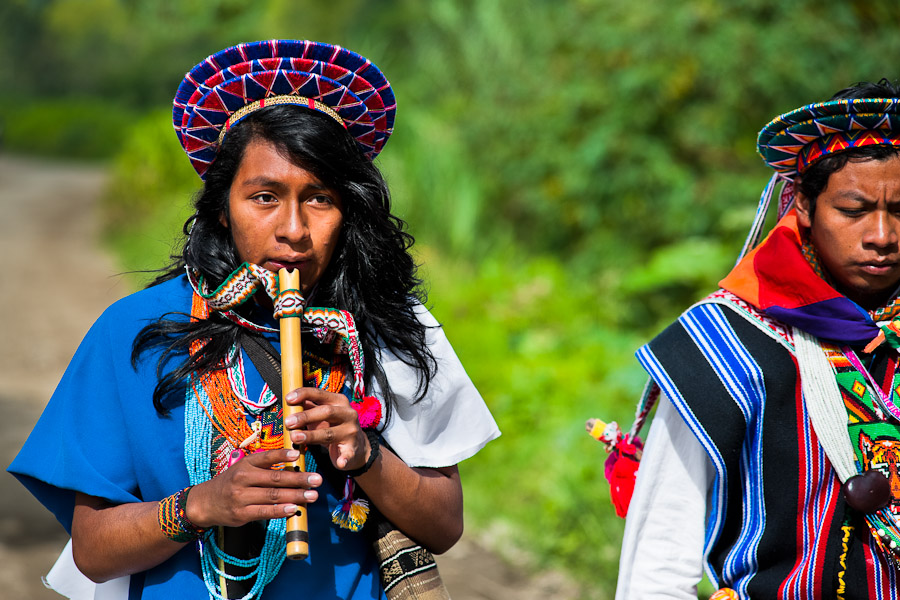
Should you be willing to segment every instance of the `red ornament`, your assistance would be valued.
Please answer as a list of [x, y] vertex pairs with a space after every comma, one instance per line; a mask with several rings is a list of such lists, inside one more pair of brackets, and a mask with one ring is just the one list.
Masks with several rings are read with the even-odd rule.
[[351, 401], [351, 406], [357, 413], [360, 426], [365, 429], [376, 427], [380, 422], [382, 417], [382, 410], [380, 401], [373, 396], [366, 396], [360, 401]]
[[611, 449], [605, 465], [605, 474], [610, 484], [610, 491], [611, 499], [616, 511], [617, 516], [622, 518], [626, 517], [629, 505], [633, 494], [640, 457], [643, 445], [640, 439], [636, 437], [633, 442], [627, 434], [622, 440], [615, 444]]

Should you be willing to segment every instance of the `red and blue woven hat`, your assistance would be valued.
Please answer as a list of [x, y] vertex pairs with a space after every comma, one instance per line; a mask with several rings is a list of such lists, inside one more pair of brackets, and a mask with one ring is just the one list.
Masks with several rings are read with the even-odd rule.
[[371, 160], [380, 152], [393, 129], [396, 105], [391, 86], [377, 66], [358, 54], [338, 46], [311, 41], [270, 40], [237, 45], [211, 55], [188, 72], [175, 94], [173, 114], [173, 124], [181, 144], [201, 178], [215, 158], [219, 147], [228, 130], [246, 116], [259, 108], [279, 104], [299, 105], [325, 113], [342, 125], [355, 140], [365, 155]]
[[887, 145], [900, 146], [900, 99], [888, 98], [884, 99], [855, 99], [835, 100], [807, 105], [777, 117], [762, 129], [758, 138], [758, 152], [766, 163], [784, 177], [790, 178], [805, 171], [808, 166], [826, 155], [858, 147], [873, 145]]

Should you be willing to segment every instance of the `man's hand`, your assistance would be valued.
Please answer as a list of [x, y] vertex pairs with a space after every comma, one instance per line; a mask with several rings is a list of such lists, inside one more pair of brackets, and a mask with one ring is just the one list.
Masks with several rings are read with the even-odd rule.
[[219, 525], [236, 527], [255, 520], [282, 518], [295, 513], [298, 505], [312, 503], [318, 498], [318, 493], [314, 488], [322, 484], [322, 476], [316, 473], [295, 472], [291, 470], [273, 470], [275, 465], [295, 460], [299, 455], [299, 451], [280, 449], [254, 453], [243, 458], [219, 475], [208, 481], [191, 488], [185, 509], [187, 518], [196, 526], [203, 528]]
[[350, 470], [362, 467], [366, 462], [371, 451], [368, 439], [360, 426], [357, 412], [351, 407], [348, 398], [342, 394], [327, 392], [313, 388], [301, 388], [289, 392], [286, 397], [288, 404], [302, 406], [304, 412], [287, 417], [285, 427], [291, 431], [291, 440], [296, 444], [314, 444], [326, 446], [333, 465], [340, 470]]

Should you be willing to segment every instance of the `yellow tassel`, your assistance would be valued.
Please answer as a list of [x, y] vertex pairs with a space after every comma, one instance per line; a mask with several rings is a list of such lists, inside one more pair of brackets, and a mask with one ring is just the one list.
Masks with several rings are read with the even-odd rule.
[[346, 503], [341, 504], [332, 512], [332, 519], [334, 523], [342, 528], [357, 532], [365, 525], [370, 509], [367, 501], [362, 499], [352, 500], [347, 509], [345, 509]]
[[607, 424], [603, 421], [599, 419], [596, 419], [589, 434], [594, 438], [599, 441], [602, 437]]

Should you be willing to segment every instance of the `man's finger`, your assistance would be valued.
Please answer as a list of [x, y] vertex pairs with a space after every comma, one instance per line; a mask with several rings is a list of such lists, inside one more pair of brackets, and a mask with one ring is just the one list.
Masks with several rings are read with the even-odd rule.
[[263, 468], [269, 468], [277, 464], [294, 461], [299, 457], [300, 453], [296, 450], [280, 449], [252, 453], [241, 459], [248, 461], [252, 466]]
[[301, 404], [305, 402], [309, 402], [318, 405], [349, 403], [346, 397], [342, 394], [321, 390], [317, 388], [304, 387], [292, 390], [285, 396], [285, 400], [292, 405]]
[[285, 426], [291, 429], [297, 429], [315, 423], [325, 423], [336, 425], [356, 420], [356, 412], [347, 405], [343, 406], [339, 405], [329, 404], [327, 405], [316, 405], [309, 409], [295, 415], [291, 415], [285, 419]]

